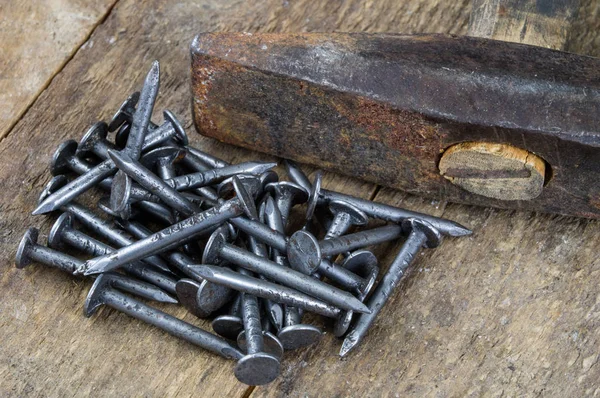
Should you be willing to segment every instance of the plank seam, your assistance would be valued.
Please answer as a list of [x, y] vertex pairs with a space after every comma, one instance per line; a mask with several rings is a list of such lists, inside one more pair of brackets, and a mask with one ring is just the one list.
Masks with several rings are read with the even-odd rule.
[[248, 387], [244, 392], [241, 397], [242, 398], [249, 398], [253, 393], [256, 387], [257, 386], [248, 386]]
[[116, 5], [121, 0], [114, 0], [112, 4], [107, 9], [105, 12], [92, 27], [89, 32], [81, 41], [78, 45], [74, 46], [70, 54], [69, 55], [58, 68], [55, 73], [51, 75], [41, 87], [34, 97], [30, 101], [28, 105], [20, 112], [12, 123], [10, 123], [4, 135], [0, 135], [0, 143], [12, 133], [19, 121], [23, 119], [27, 113], [35, 104], [39, 98], [48, 88], [57, 75], [63, 71], [66, 66], [76, 55], [83, 45], [85, 45], [98, 27], [104, 23], [110, 15]]
[[382, 187], [381, 185], [376, 185], [374, 189], [369, 198], [370, 201], [374, 201], [375, 197], [377, 196], [380, 191]]

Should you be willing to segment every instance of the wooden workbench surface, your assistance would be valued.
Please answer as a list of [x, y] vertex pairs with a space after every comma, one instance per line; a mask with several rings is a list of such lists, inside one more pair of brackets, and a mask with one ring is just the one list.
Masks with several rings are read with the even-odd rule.
[[[323, 186], [451, 219], [473, 228], [475, 235], [460, 239], [446, 239], [439, 249], [421, 254], [361, 346], [344, 361], [337, 357], [341, 341], [328, 334], [318, 345], [286, 354], [281, 377], [269, 386], [250, 388], [236, 381], [230, 363], [108, 308], [88, 320], [81, 309], [90, 283], [35, 264], [24, 270], [13, 269], [15, 248], [27, 226], [38, 226], [45, 235], [56, 216], [30, 216], [41, 189], [50, 178], [48, 164], [56, 145], [69, 138], [78, 139], [94, 121], [110, 118], [118, 106], [140, 83], [152, 60], [160, 59], [163, 79], [156, 109], [170, 109], [184, 121], [194, 144], [231, 161], [266, 157], [217, 143], [193, 133], [189, 105], [188, 46], [195, 33], [205, 31], [305, 31], [434, 32], [466, 33], [470, 1], [447, 2], [438, 0], [386, 1], [217, 1], [137, 1], [48, 0], [21, 7], [0, 6], [0, 37], [3, 57], [0, 61], [0, 263], [0, 396], [265, 396], [600, 396], [600, 259], [600, 222], [580, 219], [473, 207], [434, 202], [327, 173]], [[600, 55], [597, 2], [585, 2], [567, 48], [571, 51]], [[209, 326], [178, 307], [160, 307], [201, 327]], [[396, 247], [381, 247], [384, 270], [395, 254]], [[11, 40], [10, 31], [18, 26], [22, 40]]]

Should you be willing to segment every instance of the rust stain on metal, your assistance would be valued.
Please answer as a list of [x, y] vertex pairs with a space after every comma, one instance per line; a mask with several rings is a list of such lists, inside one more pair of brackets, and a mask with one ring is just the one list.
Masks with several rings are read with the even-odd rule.
[[[384, 185], [435, 198], [494, 207], [525, 209], [600, 218], [600, 209], [592, 197], [600, 190], [600, 132], [600, 61], [592, 58], [516, 44], [474, 38], [433, 35], [416, 36], [385, 34], [231, 34], [207, 33], [198, 36], [192, 46], [192, 83], [195, 124], [202, 134], [230, 143], [315, 165]], [[552, 167], [552, 178], [539, 196], [531, 200], [504, 201], [470, 193], [440, 176], [437, 166], [443, 149], [462, 142], [485, 142], [512, 145], [539, 156]]]

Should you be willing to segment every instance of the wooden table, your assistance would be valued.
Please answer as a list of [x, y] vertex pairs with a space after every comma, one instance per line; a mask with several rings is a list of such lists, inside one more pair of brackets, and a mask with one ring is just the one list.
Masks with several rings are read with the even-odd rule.
[[[343, 361], [336, 356], [341, 342], [329, 334], [316, 346], [286, 354], [280, 378], [268, 386], [252, 388], [235, 381], [232, 364], [108, 308], [88, 320], [81, 311], [90, 283], [37, 265], [18, 271], [12, 265], [16, 246], [27, 226], [38, 226], [45, 235], [56, 216], [30, 216], [41, 189], [50, 178], [48, 164], [56, 145], [69, 138], [79, 139], [88, 126], [100, 119], [108, 120], [126, 96], [139, 87], [151, 60], [160, 59], [163, 79], [157, 109], [170, 109], [184, 121], [194, 144], [233, 162], [265, 156], [227, 146], [202, 137], [193, 132], [189, 106], [188, 46], [195, 33], [202, 31], [308, 31], [433, 32], [466, 33], [470, 1], [446, 2], [438, 0], [384, 1], [220, 1], [48, 0], [40, 2], [10, 2], [0, 5], [0, 161], [0, 259], [0, 396], [328, 396], [600, 396], [600, 259], [600, 223], [596, 221], [439, 203], [332, 174], [325, 174], [325, 187], [455, 220], [475, 230], [473, 237], [446, 240], [439, 249], [421, 254], [359, 349]], [[571, 51], [600, 56], [599, 7], [595, 0], [585, 2], [567, 48]], [[200, 327], [209, 327], [208, 322], [194, 318], [180, 307], [160, 307]], [[397, 249], [389, 245], [380, 249], [384, 270]]]

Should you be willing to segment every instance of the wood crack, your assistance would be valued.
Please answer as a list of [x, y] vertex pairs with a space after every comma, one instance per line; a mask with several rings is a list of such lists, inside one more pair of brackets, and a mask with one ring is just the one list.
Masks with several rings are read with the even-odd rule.
[[4, 133], [0, 132], [0, 143], [12, 133], [16, 125], [18, 124], [34, 105], [40, 97], [48, 88], [51, 84], [56, 76], [62, 72], [66, 66], [74, 57], [82, 47], [86, 44], [97, 28], [105, 22], [112, 12], [119, 0], [114, 0], [107, 9], [106, 11], [98, 20], [89, 31], [89, 33], [74, 47], [69, 55], [57, 69], [46, 81], [40, 88], [36, 94], [32, 97], [27, 105], [8, 126]]

